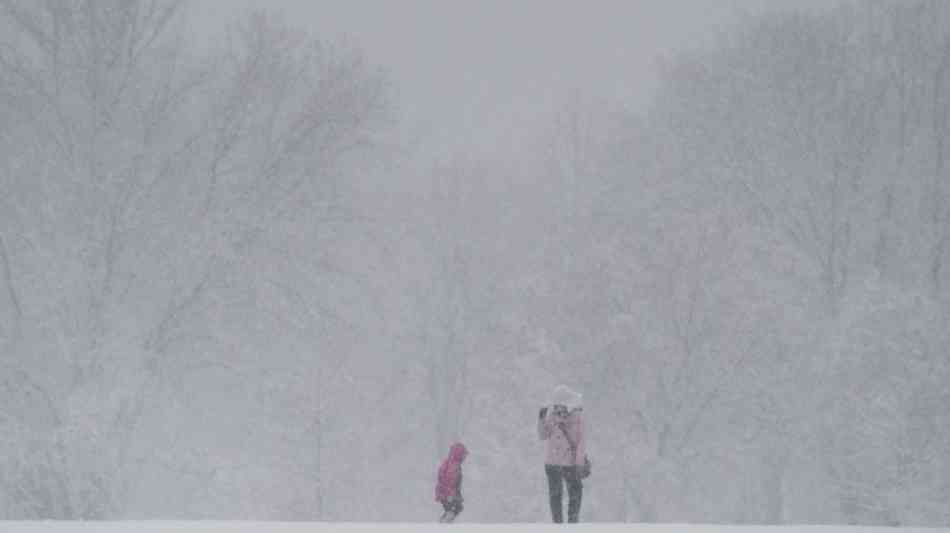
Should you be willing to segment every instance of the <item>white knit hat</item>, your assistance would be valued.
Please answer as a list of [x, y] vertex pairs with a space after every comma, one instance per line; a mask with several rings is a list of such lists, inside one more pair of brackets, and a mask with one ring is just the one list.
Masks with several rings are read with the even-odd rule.
[[582, 395], [579, 393], [562, 384], [557, 386], [552, 393], [550, 403], [553, 405], [564, 405], [570, 410], [578, 409], [582, 407]]

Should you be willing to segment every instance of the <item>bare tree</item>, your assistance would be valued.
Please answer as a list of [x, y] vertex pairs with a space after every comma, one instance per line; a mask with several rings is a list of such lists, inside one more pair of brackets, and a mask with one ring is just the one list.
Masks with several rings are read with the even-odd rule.
[[17, 121], [4, 123], [3, 150], [10, 155], [2, 180], [3, 198], [15, 208], [5, 211], [1, 268], [5, 299], [14, 311], [5, 331], [21, 331], [12, 358], [3, 363], [24, 377], [8, 394], [27, 402], [22, 411], [48, 414], [14, 421], [19, 446], [43, 443], [34, 455], [11, 454], [12, 488], [7, 503], [11, 516], [59, 518], [121, 517], [145, 481], [144, 470], [161, 464], [150, 441], [161, 428], [168, 391], [181, 390], [187, 377], [199, 371], [242, 372], [255, 364], [233, 351], [227, 330], [238, 325], [214, 319], [239, 310], [253, 315], [256, 305], [241, 300], [245, 294], [271, 286], [264, 299], [278, 291], [254, 273], [265, 268], [304, 280], [327, 270], [303, 264], [329, 265], [327, 248], [303, 255], [295, 251], [307, 243], [328, 243], [346, 219], [340, 184], [353, 156], [371, 147], [374, 133], [389, 119], [385, 80], [355, 49], [325, 45], [258, 15], [238, 30], [224, 54], [210, 58], [194, 57], [187, 47], [181, 1], [38, 3], [9, 0], [0, 4], [5, 41], [0, 52], [5, 108]]

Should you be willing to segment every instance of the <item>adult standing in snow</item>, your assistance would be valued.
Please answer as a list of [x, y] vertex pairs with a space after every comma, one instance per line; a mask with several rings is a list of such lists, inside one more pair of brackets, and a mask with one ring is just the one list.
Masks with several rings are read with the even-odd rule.
[[563, 522], [562, 506], [563, 485], [567, 484], [568, 500], [568, 523], [578, 523], [583, 487], [579, 467], [585, 463], [585, 445], [582, 421], [582, 398], [580, 394], [563, 385], [559, 385], [553, 392], [549, 406], [542, 407], [539, 412], [537, 427], [539, 438], [546, 441], [545, 471], [548, 481], [550, 504], [553, 522], [558, 523]]

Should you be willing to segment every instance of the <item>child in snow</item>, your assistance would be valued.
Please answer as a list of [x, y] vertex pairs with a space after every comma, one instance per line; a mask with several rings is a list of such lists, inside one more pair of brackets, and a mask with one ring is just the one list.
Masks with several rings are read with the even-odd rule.
[[435, 500], [443, 505], [444, 511], [439, 522], [452, 522], [463, 510], [461, 489], [462, 477], [461, 465], [467, 455], [467, 451], [463, 443], [456, 443], [451, 446], [448, 457], [443, 461], [438, 471], [435, 495]]

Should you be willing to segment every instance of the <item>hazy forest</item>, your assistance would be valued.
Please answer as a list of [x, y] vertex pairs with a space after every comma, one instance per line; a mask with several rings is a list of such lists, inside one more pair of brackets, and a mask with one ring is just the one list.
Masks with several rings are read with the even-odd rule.
[[464, 467], [467, 521], [530, 522], [547, 520], [546, 487], [534, 417], [552, 386], [565, 382], [583, 392], [593, 473], [585, 487], [583, 521], [950, 525], [950, 2], [940, 0], [837, 1], [819, 10], [777, 9], [741, 15], [711, 42], [657, 58], [655, 90], [645, 107], [585, 96], [582, 83], [516, 148], [435, 154], [403, 125], [399, 90], [388, 69], [352, 40], [326, 39], [298, 21], [262, 11], [243, 17], [218, 39], [197, 44], [187, 2], [163, 0], [0, 0], [0, 519], [232, 519], [346, 521], [433, 521], [433, 474], [450, 443], [460, 438], [472, 452]]

